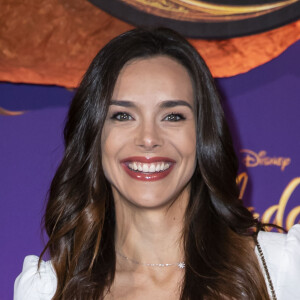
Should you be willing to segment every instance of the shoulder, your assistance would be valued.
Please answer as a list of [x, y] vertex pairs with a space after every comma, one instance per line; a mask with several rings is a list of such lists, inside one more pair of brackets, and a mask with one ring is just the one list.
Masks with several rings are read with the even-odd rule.
[[57, 283], [56, 276], [55, 272], [52, 265], [50, 261], [42, 261], [39, 270], [38, 267], [38, 262], [39, 258], [36, 256], [30, 255], [32, 256], [27, 256], [24, 260], [23, 267], [22, 271], [15, 281], [14, 288], [14, 300], [23, 300], [27, 299], [34, 300], [50, 300], [53, 296], [55, 292]]
[[258, 240], [263, 250], [266, 259], [271, 262], [278, 264], [278, 259], [281, 259], [283, 254], [287, 254], [291, 255], [296, 259], [300, 259], [299, 246], [300, 248], [300, 224], [296, 224], [291, 228], [287, 234], [285, 234], [274, 232], [265, 232], [261, 231], [258, 236]]
[[[300, 294], [300, 223], [292, 227], [287, 234], [276, 233], [272, 232], [260, 232], [258, 236], [258, 240], [261, 246], [266, 262], [278, 299], [297, 299]], [[259, 257], [257, 250], [256, 248], [256, 252]]]

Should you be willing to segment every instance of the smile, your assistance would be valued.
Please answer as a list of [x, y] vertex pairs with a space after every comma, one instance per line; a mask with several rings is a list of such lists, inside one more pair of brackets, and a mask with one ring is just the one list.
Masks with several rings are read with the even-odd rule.
[[121, 161], [121, 164], [126, 173], [131, 177], [137, 180], [148, 181], [153, 181], [160, 180], [164, 178], [169, 175], [175, 165], [175, 161], [169, 158], [157, 157], [148, 158], [144, 157], [131, 157]]
[[159, 172], [167, 170], [170, 166], [170, 163], [165, 162], [151, 163], [151, 164], [136, 162], [131, 162], [133, 163], [129, 163], [128, 166], [130, 169], [138, 172], [149, 173]]

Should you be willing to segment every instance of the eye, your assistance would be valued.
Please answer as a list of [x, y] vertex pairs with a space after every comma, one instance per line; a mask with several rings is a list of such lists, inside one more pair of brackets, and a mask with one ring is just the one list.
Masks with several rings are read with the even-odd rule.
[[113, 119], [120, 121], [126, 121], [133, 120], [133, 119], [128, 113], [122, 112], [118, 112], [116, 113], [110, 118]]
[[185, 118], [182, 114], [172, 113], [168, 115], [163, 119], [166, 121], [177, 122], [183, 120], [185, 120]]

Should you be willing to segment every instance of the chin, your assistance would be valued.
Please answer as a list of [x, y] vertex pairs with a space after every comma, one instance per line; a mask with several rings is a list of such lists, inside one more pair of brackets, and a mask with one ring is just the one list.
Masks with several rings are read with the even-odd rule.
[[[176, 193], [175, 188], [169, 187], [163, 191], [159, 190], [155, 191], [152, 187], [146, 194], [145, 191], [141, 192], [139, 192], [135, 191], [134, 193], [125, 195], [124, 194], [122, 198], [127, 200], [127, 202], [128, 202], [137, 208], [154, 209], [160, 209], [165, 207], [169, 207], [173, 202], [177, 200], [178, 196], [182, 193], [185, 188], [182, 189]], [[169, 191], [173, 191], [172, 195]]]

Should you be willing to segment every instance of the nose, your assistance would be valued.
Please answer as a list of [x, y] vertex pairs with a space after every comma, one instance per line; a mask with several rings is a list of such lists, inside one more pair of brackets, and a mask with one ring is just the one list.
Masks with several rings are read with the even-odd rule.
[[160, 147], [163, 145], [163, 141], [162, 134], [161, 134], [159, 126], [158, 126], [153, 122], [146, 122], [148, 123], [139, 124], [135, 138], [135, 145], [141, 148], [145, 151], [152, 151], [156, 148]]

